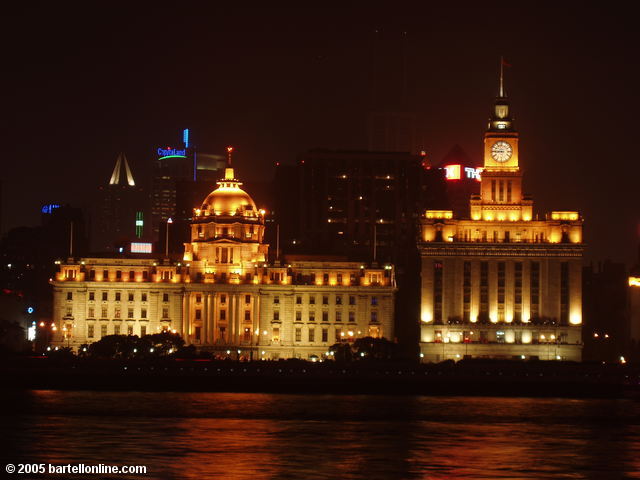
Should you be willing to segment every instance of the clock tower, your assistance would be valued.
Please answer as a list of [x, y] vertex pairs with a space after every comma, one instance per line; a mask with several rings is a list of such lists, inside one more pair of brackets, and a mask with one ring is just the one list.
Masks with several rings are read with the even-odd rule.
[[471, 219], [495, 220], [530, 220], [532, 213], [531, 201], [523, 199], [522, 186], [522, 175], [519, 168], [519, 153], [518, 146], [519, 136], [514, 127], [509, 101], [504, 90], [502, 65], [501, 67], [499, 89], [499, 93], [494, 103], [487, 130], [484, 135], [484, 163], [481, 182], [481, 192], [479, 196], [473, 196], [471, 202]]

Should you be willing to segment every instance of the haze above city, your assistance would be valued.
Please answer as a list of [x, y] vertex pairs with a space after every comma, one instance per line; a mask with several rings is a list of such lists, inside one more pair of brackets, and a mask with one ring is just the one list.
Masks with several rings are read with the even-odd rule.
[[87, 208], [91, 192], [107, 182], [119, 151], [125, 152], [138, 182], [148, 186], [156, 148], [179, 144], [182, 128], [191, 128], [193, 142], [201, 152], [223, 153], [225, 145], [234, 144], [236, 168], [244, 180], [271, 180], [274, 162], [293, 163], [297, 155], [311, 148], [367, 149], [367, 120], [372, 111], [410, 112], [416, 114], [419, 145], [436, 164], [457, 143], [476, 161], [482, 158], [482, 136], [498, 85], [498, 68], [501, 54], [511, 64], [504, 76], [521, 141], [521, 162], [525, 175], [525, 189], [534, 196], [538, 214], [553, 209], [580, 210], [585, 219], [586, 260], [609, 258], [630, 263], [635, 259], [640, 232], [637, 186], [640, 173], [634, 143], [638, 98], [637, 34], [628, 11], [602, 8], [588, 9], [579, 4], [560, 8], [402, 8], [389, 4], [388, 8], [366, 4], [348, 8], [253, 8], [174, 6], [170, 8], [104, 4], [102, 12], [95, 5], [86, 10], [60, 5], [10, 7], [2, 33], [5, 149], [7, 157], [2, 174], [2, 231], [39, 222], [40, 205], [54, 202]]

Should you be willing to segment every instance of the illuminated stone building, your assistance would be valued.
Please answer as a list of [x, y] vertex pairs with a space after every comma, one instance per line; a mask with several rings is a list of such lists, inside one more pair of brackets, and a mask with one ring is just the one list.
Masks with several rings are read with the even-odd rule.
[[267, 263], [268, 245], [264, 243], [264, 211], [258, 209], [235, 176], [230, 164], [215, 190], [195, 209], [190, 229], [190, 241], [185, 244], [184, 255], [178, 262], [166, 258], [134, 257], [70, 259], [61, 263], [59, 271], [52, 283], [54, 292], [54, 323], [57, 329], [56, 344], [76, 347], [98, 340], [105, 335], [124, 334], [143, 335], [166, 330], [178, 332], [187, 342], [207, 351], [256, 358], [321, 358], [336, 341], [351, 341], [364, 336], [394, 338], [393, 325], [395, 284], [393, 267], [340, 261], [326, 257], [290, 257], [274, 263]]
[[484, 161], [479, 194], [472, 195], [470, 201], [470, 218], [457, 219], [451, 210], [427, 210], [421, 221], [421, 238], [419, 243], [422, 271], [420, 356], [425, 362], [468, 357], [527, 358], [581, 360], [581, 337], [582, 312], [581, 297], [582, 218], [576, 211], [553, 211], [541, 219], [534, 215], [532, 198], [522, 193], [522, 175], [519, 164], [518, 133], [514, 128], [508, 98], [503, 93], [502, 82], [484, 138]]

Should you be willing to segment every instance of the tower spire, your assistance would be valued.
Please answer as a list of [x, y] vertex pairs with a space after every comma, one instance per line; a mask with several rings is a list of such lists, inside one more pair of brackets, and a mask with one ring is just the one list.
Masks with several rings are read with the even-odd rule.
[[135, 182], [129, 166], [125, 155], [122, 152], [118, 155], [114, 169], [109, 182], [109, 185], [119, 185], [122, 172], [123, 168], [126, 176], [126, 181], [129, 186], [135, 186]]

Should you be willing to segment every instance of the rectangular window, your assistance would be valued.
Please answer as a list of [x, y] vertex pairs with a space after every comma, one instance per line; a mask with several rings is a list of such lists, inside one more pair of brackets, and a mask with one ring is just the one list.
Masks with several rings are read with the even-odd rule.
[[142, 337], [146, 335], [146, 333], [147, 327], [144, 325], [143, 324], [140, 328], [141, 336]]
[[108, 312], [106, 305], [101, 308], [101, 318], [107, 318]]
[[310, 328], [308, 331], [308, 341], [310, 342], [314, 342], [315, 340], [315, 328]]
[[142, 310], [141, 308], [141, 317], [142, 319], [146, 319], [147, 317], [147, 311], [144, 307]]
[[371, 305], [373, 306], [377, 306], [378, 304], [378, 298], [376, 296], [372, 296], [371, 299]]
[[354, 296], [349, 296], [349, 305], [353, 305], [352, 306], [356, 304], [356, 297]]
[[141, 300], [142, 302], [146, 302], [147, 300], [147, 293], [142, 293], [141, 296]]
[[134, 301], [134, 293], [130, 292], [128, 294], [128, 301], [130, 302]]
[[377, 323], [378, 321], [378, 312], [374, 312], [376, 311], [372, 312], [371, 313], [371, 323]]
[[198, 309], [196, 309], [195, 312], [195, 319], [197, 320], [201, 320], [202, 316], [202, 310]]
[[132, 308], [128, 308], [128, 314], [127, 318], [131, 318], [130, 319], [134, 317], [134, 309]]
[[296, 328], [295, 331], [295, 340], [296, 342], [300, 342], [301, 341], [302, 333], [302, 329], [300, 328]]
[[342, 296], [340, 295], [336, 295], [336, 297], [335, 301], [336, 305], [342, 305]]
[[308, 315], [308, 318], [310, 322], [314, 322], [315, 320], [315, 311], [310, 311]]
[[274, 327], [272, 330], [272, 342], [278, 342], [280, 341], [279, 328], [280, 327]]
[[129, 271], [129, 280], [132, 281], [133, 281], [135, 276], [135, 272], [133, 271]]
[[328, 342], [328, 329], [324, 328], [322, 330], [322, 342]]
[[88, 312], [88, 317], [90, 318], [94, 318], [95, 316], [95, 312], [94, 307], [89, 307]]
[[196, 304], [197, 303], [201, 303], [202, 301], [202, 295], [198, 294], [195, 297]]
[[295, 317], [296, 321], [302, 321], [302, 312], [298, 310], [298, 311], [295, 312]]
[[251, 295], [245, 295], [245, 302], [246, 304], [250, 304], [251, 302]]
[[101, 337], [103, 337], [107, 336], [107, 325], [101, 325]]
[[335, 341], [337, 342], [341, 341], [342, 337], [342, 333], [341, 329], [336, 329], [335, 332]]
[[115, 301], [119, 302], [120, 300], [121, 302], [121, 294], [120, 292], [116, 292], [115, 295]]
[[353, 311], [349, 311], [348, 314], [349, 322], [351, 323], [355, 322], [355, 312]]
[[324, 322], [328, 321], [328, 313], [327, 311], [323, 311], [322, 314], [322, 321]]
[[222, 304], [226, 304], [227, 298], [228, 297], [224, 294], [223, 293], [220, 297], [220, 303]]
[[273, 298], [273, 302], [274, 304], [278, 304], [280, 303], [279, 296], [274, 296]]
[[220, 320], [226, 320], [226, 311], [227, 310], [224, 309], [220, 310]]
[[340, 311], [336, 311], [335, 314], [335, 321], [337, 322], [341, 322], [342, 320], [342, 312]]
[[328, 296], [323, 296], [322, 299], [322, 304], [324, 305], [328, 305], [329, 301], [328, 300]]
[[201, 342], [201, 328], [200, 326], [196, 326], [195, 329], [195, 340], [199, 342], [200, 340]]
[[121, 311], [120, 307], [116, 307], [114, 310], [114, 318], [120, 318], [121, 316]]
[[72, 292], [67, 292], [67, 295], [66, 296], [67, 300], [71, 300], [73, 299], [73, 295]]
[[93, 292], [89, 292], [89, 301], [94, 301], [95, 299], [95, 293]]
[[250, 321], [251, 319], [251, 311], [249, 310], [245, 310], [245, 314], [244, 317], [245, 321]]
[[309, 295], [309, 304], [314, 305], [315, 305], [315, 296], [311, 295], [310, 297]]
[[133, 335], [133, 327], [132, 325], [128, 325], [127, 328], [127, 335]]
[[162, 311], [162, 317], [163, 319], [167, 319], [169, 316], [169, 309], [167, 308], [163, 308]]
[[108, 292], [102, 292], [102, 301], [107, 301], [108, 299]]
[[277, 310], [273, 312], [273, 320], [275, 321], [279, 321], [280, 319], [279, 311]]
[[143, 271], [143, 280], [146, 281], [148, 280], [148, 271], [144, 270], [146, 271]]
[[94, 325], [88, 325], [88, 330], [87, 337], [90, 338], [94, 338]]
[[116, 278], [117, 280], [121, 280], [122, 278], [122, 272], [119, 270], [117, 270], [116, 273]]
[[301, 296], [297, 296], [296, 299], [296, 304], [298, 305], [302, 304], [302, 298]]
[[103, 270], [103, 279], [104, 281], [108, 281], [108, 275], [109, 277], [108, 273], [109, 274], [108, 270]]
[[342, 274], [337, 274], [337, 283], [338, 285], [342, 285], [343, 281], [343, 277]]
[[120, 335], [120, 325], [114, 325], [114, 335]]
[[329, 283], [329, 276], [326, 272], [324, 275], [323, 273], [323, 284], [326, 285]]
[[93, 269], [89, 271], [89, 280], [91, 281], [95, 280], [95, 269], [94, 271]]
[[164, 293], [163, 296], [163, 302], [168, 302], [169, 300], [169, 295], [166, 293]]

